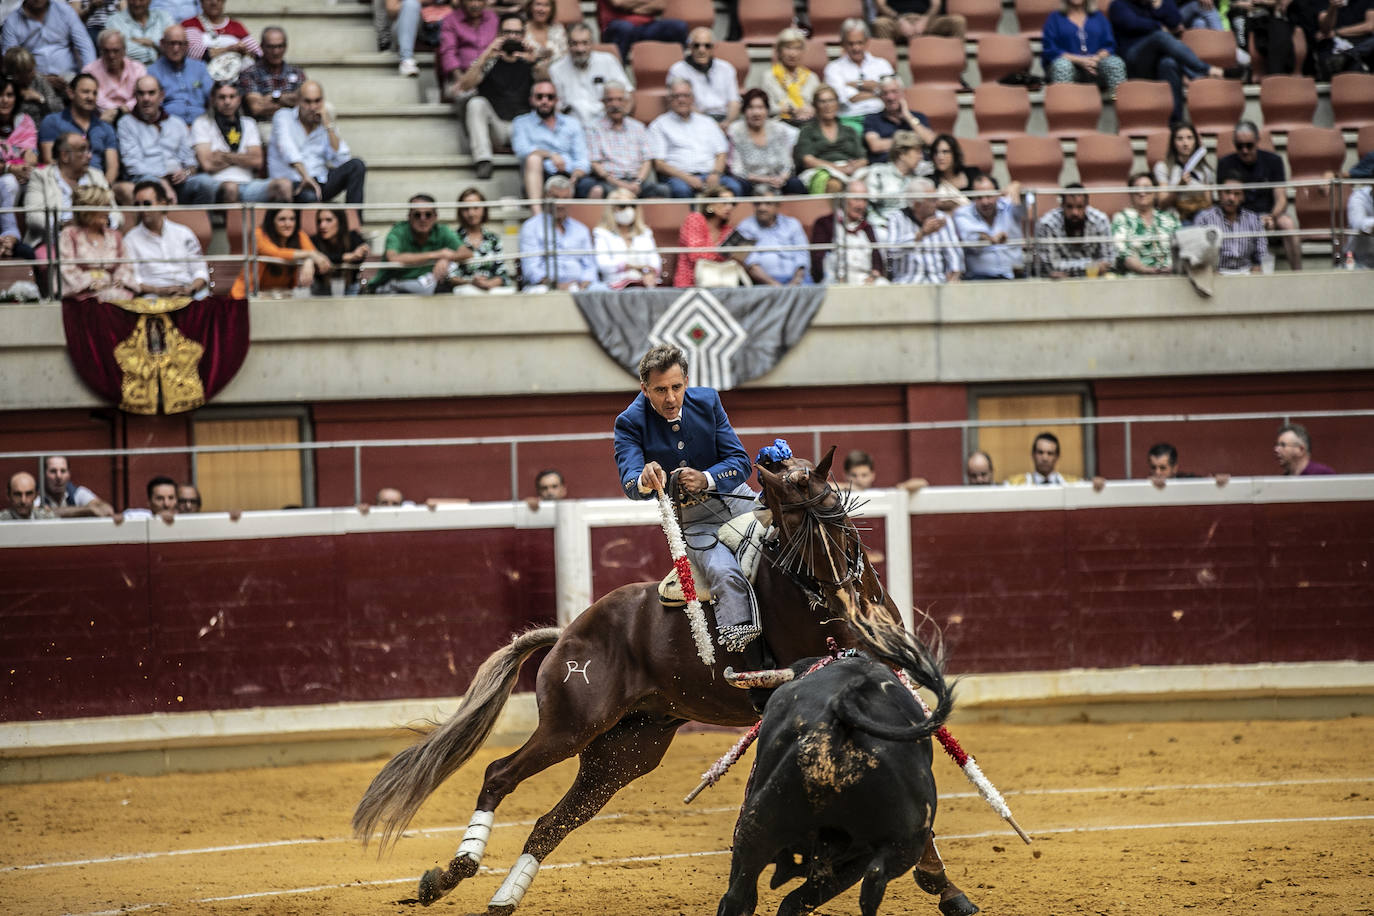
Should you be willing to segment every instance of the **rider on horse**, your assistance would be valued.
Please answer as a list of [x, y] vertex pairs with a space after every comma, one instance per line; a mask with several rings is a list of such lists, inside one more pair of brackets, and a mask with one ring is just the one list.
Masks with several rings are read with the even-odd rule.
[[716, 390], [705, 387], [688, 387], [688, 359], [676, 346], [660, 345], [651, 348], [639, 362], [640, 394], [615, 420], [614, 452], [624, 492], [632, 499], [650, 499], [657, 488], [666, 488], [670, 474], [680, 492], [679, 502], [689, 558], [713, 596], [720, 645], [727, 651], [743, 653], [746, 669], [763, 667], [760, 618], [756, 598], [733, 552], [715, 536], [721, 524], [749, 509], [757, 495], [747, 482], [753, 469], [748, 455], [731, 425]]

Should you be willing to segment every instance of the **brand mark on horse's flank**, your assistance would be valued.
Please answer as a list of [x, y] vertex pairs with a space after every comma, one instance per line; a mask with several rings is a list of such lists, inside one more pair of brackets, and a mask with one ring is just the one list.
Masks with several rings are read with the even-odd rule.
[[565, 676], [563, 683], [567, 683], [568, 679], [575, 673], [582, 675], [585, 683], [589, 684], [587, 670], [590, 663], [590, 658], [579, 667], [576, 661], [570, 660], [565, 662], [568, 670]]

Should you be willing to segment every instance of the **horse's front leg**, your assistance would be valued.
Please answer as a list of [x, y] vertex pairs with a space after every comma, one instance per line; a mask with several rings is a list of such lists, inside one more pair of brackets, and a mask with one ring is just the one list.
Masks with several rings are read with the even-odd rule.
[[463, 880], [476, 874], [488, 844], [494, 819], [494, 811], [477, 809], [453, 858], [446, 869], [432, 868], [420, 878], [418, 898], [422, 905], [428, 906], [451, 891]]

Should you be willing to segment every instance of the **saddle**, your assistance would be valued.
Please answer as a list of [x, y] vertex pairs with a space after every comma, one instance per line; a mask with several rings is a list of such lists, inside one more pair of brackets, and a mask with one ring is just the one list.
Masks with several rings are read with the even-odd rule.
[[[751, 587], [754, 583], [762, 553], [762, 545], [771, 531], [772, 513], [767, 509], [761, 509], [734, 517], [721, 526], [717, 533], [718, 540], [732, 551]], [[659, 599], [663, 606], [670, 609], [685, 607], [686, 601], [677, 571], [673, 569], [660, 582], [658, 588]], [[704, 603], [713, 600], [709, 588], [695, 563], [690, 563], [698, 600]]]

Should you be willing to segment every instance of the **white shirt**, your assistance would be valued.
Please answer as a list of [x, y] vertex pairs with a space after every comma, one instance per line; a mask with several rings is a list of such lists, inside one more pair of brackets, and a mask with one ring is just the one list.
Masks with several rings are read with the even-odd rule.
[[[831, 250], [827, 251], [824, 257], [824, 284], [829, 285], [841, 283], [848, 284], [862, 284], [868, 282], [873, 270], [873, 243], [861, 229], [850, 230], [847, 225], [837, 226], [837, 235]], [[842, 278], [838, 264], [839, 254], [843, 250], [846, 271]], [[839, 236], [842, 232], [844, 237], [842, 243]]]
[[666, 79], [667, 86], [678, 80], [686, 80], [694, 91], [694, 106], [697, 111], [718, 118], [724, 117], [731, 102], [737, 102], [741, 96], [737, 72], [731, 63], [716, 57], [705, 74], [684, 60], [677, 61], [669, 68]]
[[549, 65], [549, 76], [558, 91], [561, 103], [589, 129], [604, 115], [603, 96], [605, 85], [610, 82], [618, 82], [629, 91], [629, 81], [623, 68], [615, 56], [607, 52], [592, 50], [586, 68], [579, 68], [573, 63], [571, 54], [562, 56]]
[[1369, 185], [1354, 189], [1347, 202], [1347, 212], [1348, 228], [1355, 233], [1354, 237], [1349, 239], [1350, 248], [1357, 266], [1364, 269], [1374, 269], [1374, 200], [1374, 196]]
[[716, 155], [728, 152], [728, 140], [718, 124], [712, 118], [694, 111], [685, 119], [671, 111], [655, 119], [648, 128], [648, 146], [650, 158], [662, 160], [673, 167], [695, 175], [708, 174], [714, 169]]
[[327, 181], [329, 170], [343, 164], [352, 158], [348, 145], [340, 135], [338, 148], [334, 149], [330, 143], [327, 129], [321, 123], [307, 133], [299, 118], [299, 108], [281, 109], [273, 116], [271, 137], [268, 152], [268, 172], [270, 178], [287, 178], [297, 182], [300, 177], [293, 165], [301, 162], [310, 176], [320, 183]]
[[155, 235], [141, 224], [130, 230], [124, 237], [126, 257], [139, 259], [133, 266], [137, 282], [153, 286], [191, 286], [196, 278], [204, 279], [208, 283], [208, 271], [198, 239], [189, 228], [164, 218], [161, 235]]
[[662, 262], [657, 250], [652, 231], [646, 228], [628, 243], [619, 232], [598, 225], [593, 232], [597, 266], [600, 278], [609, 285], [627, 281], [639, 281], [642, 277], [642, 268], [648, 267], [657, 273], [662, 270]]
[[[194, 148], [207, 144], [210, 151], [227, 153], [231, 151], [212, 114], [208, 113], [197, 118], [192, 125], [191, 134], [191, 143]], [[240, 128], [242, 135], [239, 145], [240, 152], [262, 145], [260, 133], [255, 121], [249, 118], [240, 116]], [[245, 183], [254, 180], [256, 176], [245, 167], [232, 165], [209, 176], [220, 182]]]
[[852, 82], [874, 80], [894, 73], [892, 65], [886, 60], [866, 52], [861, 65], [857, 65], [844, 54], [827, 64], [823, 73], [823, 80], [837, 92], [840, 103], [839, 115], [843, 117], [858, 117], [880, 112], [883, 108], [883, 102], [875, 93], [871, 98], [851, 104], [849, 100], [860, 91], [848, 84]]

